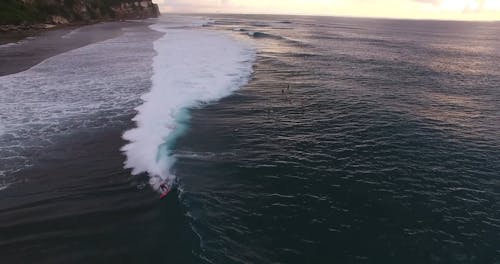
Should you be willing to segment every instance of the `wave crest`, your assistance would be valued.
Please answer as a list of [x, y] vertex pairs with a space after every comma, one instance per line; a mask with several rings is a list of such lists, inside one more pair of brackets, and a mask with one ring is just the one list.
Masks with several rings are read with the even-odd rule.
[[153, 44], [157, 54], [153, 62], [152, 86], [150, 92], [142, 96], [143, 104], [136, 109], [138, 113], [132, 120], [136, 122], [136, 127], [124, 133], [123, 138], [130, 142], [121, 149], [126, 156], [125, 167], [132, 169], [132, 174], [148, 173], [150, 177], [150, 183], [156, 190], [160, 182], [167, 181], [170, 185], [175, 179], [175, 175], [170, 171], [175, 161], [172, 151], [176, 140], [188, 127], [190, 108], [199, 106], [204, 103], [216, 101], [226, 96], [246, 83], [251, 73], [254, 52], [251, 47], [223, 33], [196, 28], [190, 29], [174, 29], [157, 25], [151, 25], [152, 29], [167, 33]]

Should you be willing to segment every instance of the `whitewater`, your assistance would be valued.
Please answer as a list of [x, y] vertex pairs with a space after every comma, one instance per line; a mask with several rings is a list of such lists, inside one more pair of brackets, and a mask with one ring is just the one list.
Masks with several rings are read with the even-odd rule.
[[201, 18], [197, 19], [172, 16], [165, 16], [149, 27], [165, 35], [154, 42], [154, 49], [157, 53], [153, 60], [152, 86], [149, 92], [141, 97], [143, 104], [136, 108], [137, 114], [133, 119], [137, 127], [124, 132], [123, 137], [128, 143], [120, 149], [126, 155], [125, 168], [131, 169], [134, 176], [146, 172], [150, 177], [150, 184], [154, 189], [158, 189], [160, 183], [165, 182], [172, 185], [176, 177], [172, 169], [175, 162], [175, 156], [173, 150], [176, 140], [189, 126], [189, 110], [218, 100], [229, 95], [247, 83], [252, 72], [252, 66], [255, 56], [255, 52], [251, 44], [238, 39], [226, 32], [211, 30], [206, 27], [210, 21]]
[[[118, 36], [104, 41], [97, 42], [53, 56], [26, 70], [17, 73], [0, 76], [0, 191], [18, 183], [29, 181], [21, 173], [43, 159], [49, 159], [58, 153], [49, 153], [53, 149], [67, 150], [67, 147], [60, 147], [62, 139], [70, 140], [78, 135], [92, 131], [105, 131], [128, 124], [131, 116], [136, 113], [132, 109], [141, 103], [139, 97], [148, 90], [151, 85], [149, 79], [152, 74], [151, 61], [155, 54], [151, 43], [161, 35], [145, 29], [138, 23], [88, 26], [82, 29], [87, 35], [77, 32], [67, 37], [76, 43], [96, 30], [98, 35], [109, 31]], [[13, 46], [21, 48], [10, 52], [18, 52], [19, 56], [30, 58], [29, 48], [22, 45], [33, 43], [34, 39], [26, 39]], [[56, 34], [49, 36], [42, 34], [39, 38], [45, 39], [43, 43], [49, 47], [60, 44]], [[10, 54], [5, 47], [4, 54]], [[23, 46], [28, 50], [23, 52]]]

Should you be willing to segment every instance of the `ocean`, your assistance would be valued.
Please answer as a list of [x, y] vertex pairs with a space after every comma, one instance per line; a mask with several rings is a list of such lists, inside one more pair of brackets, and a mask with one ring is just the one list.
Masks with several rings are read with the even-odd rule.
[[[500, 263], [500, 23], [492, 22], [421, 21], [324, 17], [219, 14], [215, 15], [166, 15], [135, 27], [124, 26], [118, 35], [55, 55], [22, 72], [0, 76], [0, 257], [4, 263], [152, 263]], [[0, 54], [25, 56], [16, 45], [0, 46]], [[164, 200], [159, 199], [158, 187], [164, 181], [175, 188]], [[73, 29], [60, 38], [77, 38], [81, 29]]]

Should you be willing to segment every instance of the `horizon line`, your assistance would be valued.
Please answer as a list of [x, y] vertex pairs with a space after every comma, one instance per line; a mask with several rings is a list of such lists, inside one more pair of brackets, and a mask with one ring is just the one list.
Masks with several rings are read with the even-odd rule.
[[342, 15], [336, 15], [314, 14], [300, 14], [266, 13], [261, 13], [257, 12], [253, 13], [243, 13], [221, 12], [173, 12], [165, 11], [160, 13], [161, 15], [166, 14], [191, 15], [260, 15], [283, 16], [291, 16], [314, 17], [327, 17], [346, 18], [369, 19], [375, 19], [398, 20], [421, 21], [430, 21], [453, 22], [468, 22], [489, 23], [493, 23], [500, 22], [500, 19], [496, 20], [487, 20], [465, 19], [450, 19], [428, 18], [416, 18], [394, 17], [370, 16]]

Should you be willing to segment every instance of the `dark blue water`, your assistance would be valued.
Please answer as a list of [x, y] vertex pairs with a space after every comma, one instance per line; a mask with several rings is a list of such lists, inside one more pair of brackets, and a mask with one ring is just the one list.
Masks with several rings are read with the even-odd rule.
[[213, 105], [194, 111], [190, 130], [177, 144], [178, 160], [176, 170], [182, 190], [181, 201], [187, 210], [193, 229], [201, 237], [200, 249], [196, 250], [200, 262], [221, 263], [500, 263], [500, 63], [500, 24], [493, 23], [440, 22], [301, 17], [217, 16], [211, 28], [233, 30], [254, 39], [259, 47], [252, 80], [240, 92]]
[[[123, 168], [122, 133], [136, 125], [131, 121], [140, 96], [150, 88], [153, 42], [160, 37], [159, 33], [140, 28], [123, 30], [123, 36], [59, 56], [32, 69], [40, 79], [35, 79], [26, 71], [13, 91], [8, 101], [17, 99], [16, 87], [35, 105], [12, 102], [12, 112], [27, 112], [29, 117], [19, 116], [20, 124], [29, 123], [31, 111], [42, 114], [60, 105], [62, 114], [82, 109], [81, 114], [46, 121], [46, 128], [23, 134], [18, 140], [38, 143], [14, 156], [29, 160], [31, 165], [6, 176], [17, 180], [0, 191], [0, 263], [382, 263], [457, 263], [500, 264], [500, 23], [490, 23], [384, 20], [317, 17], [247, 16], [212, 15], [207, 29], [229, 33], [254, 45], [257, 55], [250, 82], [234, 94], [217, 102], [192, 110], [186, 133], [175, 144], [177, 189], [163, 201], [147, 184], [148, 175], [133, 176]], [[63, 96], [52, 103], [50, 93], [38, 95], [40, 80], [48, 80], [44, 88]], [[45, 130], [55, 131], [48, 140], [37, 140]], [[41, 101], [46, 108], [36, 108], [36, 95], [50, 98]], [[12, 159], [0, 157], [0, 166], [13, 165]], [[4, 120], [10, 121], [13, 113], [3, 113]], [[91, 104], [102, 102], [102, 109]]]

